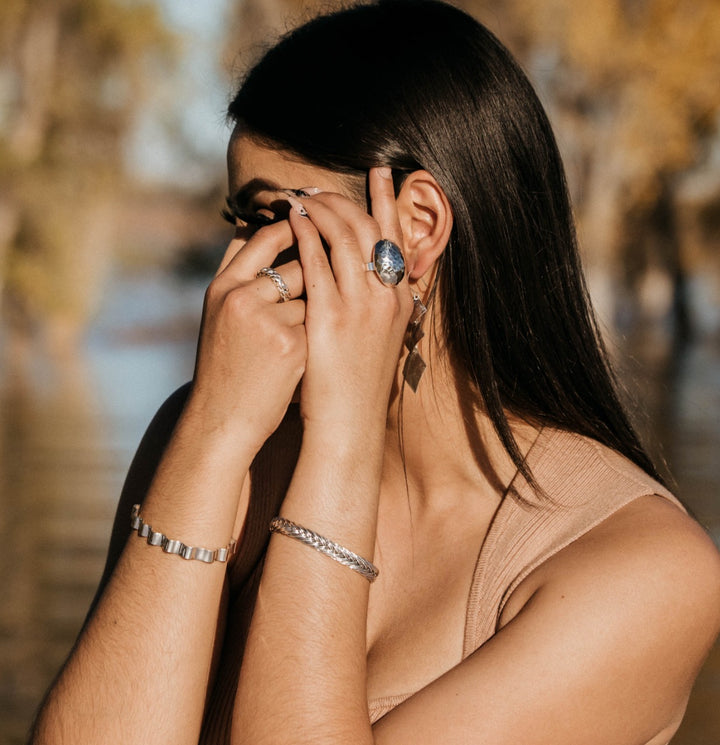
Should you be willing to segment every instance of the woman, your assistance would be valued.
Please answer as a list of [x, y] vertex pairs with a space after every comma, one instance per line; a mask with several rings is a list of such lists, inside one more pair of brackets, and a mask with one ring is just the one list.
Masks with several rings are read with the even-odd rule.
[[[141, 445], [123, 491], [104, 580], [82, 634], [39, 717], [34, 742], [312, 743], [667, 744], [681, 720], [692, 682], [720, 626], [720, 557], [709, 539], [662, 484], [621, 410], [585, 294], [562, 167], [546, 117], [526, 78], [494, 36], [461, 12], [435, 0], [390, 0], [316, 19], [283, 39], [252, 70], [229, 108], [236, 126], [229, 147], [229, 215], [237, 232], [208, 291], [194, 381], [162, 406]], [[181, 562], [186, 545], [212, 548]]]

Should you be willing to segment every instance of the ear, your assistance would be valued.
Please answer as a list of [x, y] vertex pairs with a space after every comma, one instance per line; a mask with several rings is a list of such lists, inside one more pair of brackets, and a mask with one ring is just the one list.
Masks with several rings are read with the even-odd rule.
[[409, 174], [404, 181], [397, 199], [398, 212], [404, 240], [404, 252], [410, 280], [417, 280], [427, 274], [447, 245], [453, 225], [453, 215], [448, 199], [439, 184], [428, 171], [418, 170]]

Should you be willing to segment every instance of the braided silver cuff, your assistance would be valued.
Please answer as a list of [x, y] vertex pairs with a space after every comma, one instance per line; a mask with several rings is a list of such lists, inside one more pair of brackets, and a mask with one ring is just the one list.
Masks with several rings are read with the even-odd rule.
[[225, 562], [232, 556], [236, 549], [236, 540], [231, 540], [228, 546], [216, 549], [197, 547], [188, 545], [177, 539], [170, 539], [161, 532], [154, 531], [150, 525], [143, 520], [139, 513], [140, 505], [136, 504], [132, 506], [130, 526], [132, 530], [137, 532], [138, 537], [146, 538], [149, 545], [161, 547], [164, 553], [178, 555], [187, 560], [196, 560], [206, 563]]
[[274, 517], [270, 524], [270, 532], [277, 533], [296, 539], [360, 574], [372, 583], [377, 577], [380, 572], [372, 563], [351, 551], [321, 536], [314, 532], [281, 517]]

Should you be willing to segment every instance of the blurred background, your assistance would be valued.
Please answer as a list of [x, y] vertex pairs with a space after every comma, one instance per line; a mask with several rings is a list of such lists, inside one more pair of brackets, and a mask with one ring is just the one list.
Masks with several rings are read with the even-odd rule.
[[[308, 15], [339, 3], [266, 0], [4, 0], [0, 5], [0, 540], [0, 745], [23, 744], [33, 711], [72, 644], [100, 576], [117, 496], [135, 447], [149, 419], [167, 394], [191, 376], [203, 292], [230, 233], [218, 215], [225, 195], [224, 149], [229, 133], [223, 114], [234, 82], [267, 41]], [[469, 0], [455, 3], [483, 20], [520, 58], [551, 115], [566, 162], [591, 290], [639, 427], [650, 449], [665, 465], [677, 490], [720, 545], [720, 2], [710, 0]], [[720, 649], [715, 648], [701, 675], [676, 745], [717, 745], [720, 739]]]

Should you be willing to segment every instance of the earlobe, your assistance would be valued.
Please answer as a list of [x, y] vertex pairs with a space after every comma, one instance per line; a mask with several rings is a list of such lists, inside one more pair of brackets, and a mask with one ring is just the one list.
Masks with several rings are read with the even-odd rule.
[[397, 199], [399, 215], [405, 241], [405, 254], [410, 280], [417, 280], [424, 276], [433, 266], [447, 245], [453, 225], [453, 215], [448, 199], [439, 184], [429, 172], [421, 170], [412, 172], [404, 181]]

